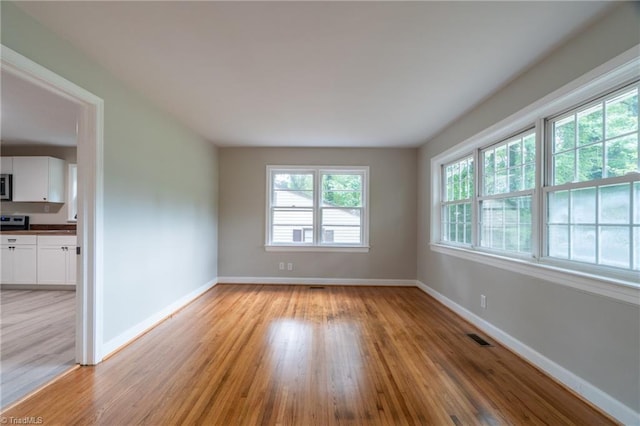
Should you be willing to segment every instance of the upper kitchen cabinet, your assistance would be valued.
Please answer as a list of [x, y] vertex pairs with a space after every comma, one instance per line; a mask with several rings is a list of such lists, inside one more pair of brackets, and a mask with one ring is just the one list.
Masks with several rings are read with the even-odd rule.
[[13, 157], [13, 202], [41, 202], [64, 203], [64, 161], [56, 158], [41, 156], [34, 157]]

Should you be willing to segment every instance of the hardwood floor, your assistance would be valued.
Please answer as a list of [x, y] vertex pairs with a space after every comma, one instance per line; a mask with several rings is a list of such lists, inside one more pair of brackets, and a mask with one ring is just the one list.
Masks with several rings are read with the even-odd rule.
[[74, 370], [6, 413], [4, 417], [40, 416], [45, 424], [164, 425], [184, 424], [223, 425], [416, 425], [518, 424], [579, 425], [614, 424], [611, 420], [495, 342], [492, 347], [481, 347], [464, 333], [480, 332], [416, 288], [336, 287], [317, 289], [302, 286], [218, 285], [193, 303], [99, 365]]
[[75, 291], [56, 291], [0, 290], [0, 407], [5, 407], [23, 397], [75, 365]]

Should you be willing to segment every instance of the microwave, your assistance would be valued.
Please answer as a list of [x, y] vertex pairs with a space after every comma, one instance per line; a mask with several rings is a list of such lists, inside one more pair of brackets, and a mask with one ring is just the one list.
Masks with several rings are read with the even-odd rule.
[[12, 200], [12, 174], [0, 174], [0, 200]]

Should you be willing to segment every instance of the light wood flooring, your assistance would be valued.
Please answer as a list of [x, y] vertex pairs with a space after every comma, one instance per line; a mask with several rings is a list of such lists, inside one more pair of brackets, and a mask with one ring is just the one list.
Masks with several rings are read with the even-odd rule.
[[33, 391], [75, 365], [75, 291], [52, 291], [0, 290], [0, 407], [5, 407]]
[[416, 288], [340, 287], [313, 288], [302, 286], [218, 285], [181, 311], [99, 365], [74, 370], [2, 415], [10, 417], [38, 416], [47, 424], [76, 425], [180, 425], [440, 425], [509, 424], [586, 425], [613, 424], [609, 419], [500, 345], [483, 348], [464, 334], [479, 331]]

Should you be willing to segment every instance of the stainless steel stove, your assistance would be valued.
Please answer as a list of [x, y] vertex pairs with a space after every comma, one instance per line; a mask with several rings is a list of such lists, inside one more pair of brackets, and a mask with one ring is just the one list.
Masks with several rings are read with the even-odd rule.
[[23, 230], [29, 230], [29, 216], [23, 215], [2, 215], [0, 218], [0, 231]]

